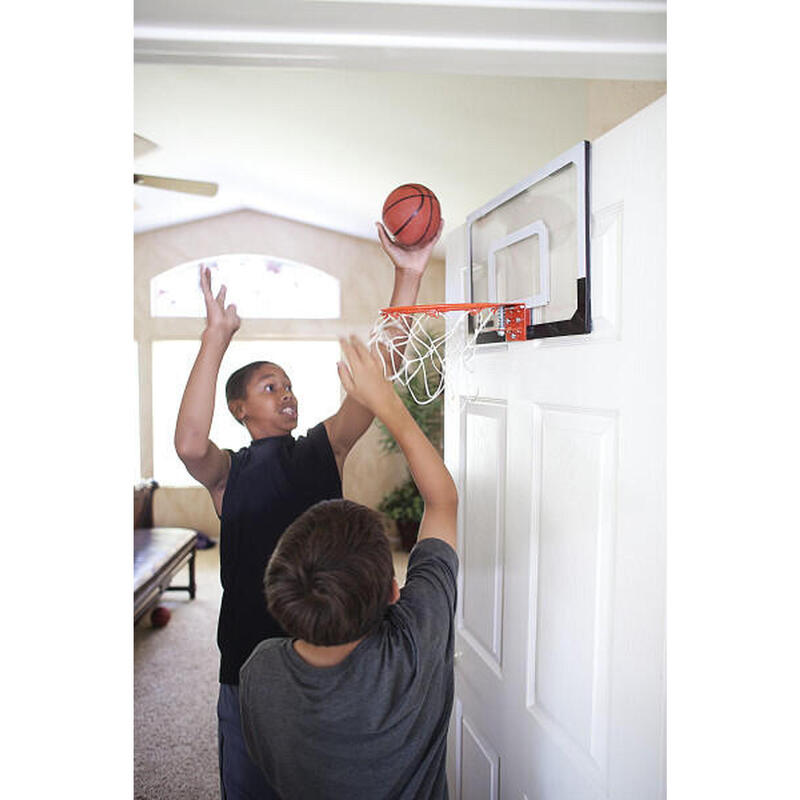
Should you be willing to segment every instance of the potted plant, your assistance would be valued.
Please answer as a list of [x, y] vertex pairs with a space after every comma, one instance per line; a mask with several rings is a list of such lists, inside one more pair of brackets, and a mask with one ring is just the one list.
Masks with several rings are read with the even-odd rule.
[[410, 551], [416, 541], [423, 510], [423, 501], [413, 480], [409, 477], [406, 481], [384, 496], [379, 505], [378, 509], [394, 520], [400, 537], [402, 547], [406, 552]]
[[[413, 547], [416, 541], [423, 511], [423, 501], [413, 480], [409, 475], [408, 479], [385, 495], [377, 508], [395, 521], [403, 549], [409, 552]], [[441, 454], [443, 442], [443, 396], [439, 395], [434, 401], [424, 405], [417, 404], [405, 386], [395, 385], [395, 389], [419, 427]], [[382, 434], [380, 442], [381, 449], [386, 453], [400, 452], [400, 448], [384, 425], [378, 421]], [[419, 373], [412, 381], [412, 387], [420, 397], [423, 387], [415, 385], [423, 379]]]

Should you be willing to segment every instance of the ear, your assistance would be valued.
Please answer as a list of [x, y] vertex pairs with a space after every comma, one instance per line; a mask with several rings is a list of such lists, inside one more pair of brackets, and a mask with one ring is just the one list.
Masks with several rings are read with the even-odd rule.
[[228, 405], [229, 409], [238, 422], [244, 424], [245, 412], [243, 400], [233, 400]]
[[393, 576], [392, 581], [391, 591], [389, 601], [389, 605], [393, 605], [399, 600], [400, 596], [400, 592], [399, 587], [397, 581]]

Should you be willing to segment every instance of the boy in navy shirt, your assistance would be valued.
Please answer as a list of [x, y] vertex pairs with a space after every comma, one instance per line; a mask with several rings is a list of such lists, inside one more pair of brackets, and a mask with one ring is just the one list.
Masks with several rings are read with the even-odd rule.
[[[297, 424], [297, 401], [287, 372], [270, 361], [255, 362], [233, 372], [226, 385], [227, 408], [252, 436], [252, 444], [235, 453], [220, 448], [209, 439], [220, 360], [241, 323], [234, 305], [226, 305], [224, 285], [215, 298], [211, 291], [209, 270], [203, 269], [200, 280], [208, 316], [200, 350], [190, 374], [179, 411], [175, 436], [175, 449], [191, 475], [208, 489], [221, 522], [220, 553], [223, 592], [217, 636], [221, 657], [218, 709], [218, 743], [222, 798], [229, 800], [275, 797], [251, 761], [242, 740], [238, 692], [239, 670], [256, 643], [285, 633], [264, 606], [262, 584], [264, 569], [282, 532], [299, 514], [321, 500], [341, 497], [341, 474], [347, 454], [372, 422], [373, 413], [348, 394], [338, 412], [295, 440], [290, 434]], [[380, 243], [395, 266], [395, 281], [390, 305], [415, 304], [420, 282], [437, 237], [422, 248], [407, 250], [394, 245], [378, 222]]]

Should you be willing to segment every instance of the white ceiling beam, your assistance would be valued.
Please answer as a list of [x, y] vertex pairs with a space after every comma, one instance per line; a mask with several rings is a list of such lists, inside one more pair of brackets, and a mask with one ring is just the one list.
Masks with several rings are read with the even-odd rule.
[[135, 26], [134, 31], [135, 41], [140, 47], [146, 42], [165, 42], [224, 44], [270, 45], [410, 49], [512, 52], [619, 53], [666, 54], [666, 44], [662, 42], [587, 40], [558, 40], [543, 38], [528, 38], [419, 35], [376, 33], [344, 33], [328, 31], [294, 31], [180, 28], [147, 26]]

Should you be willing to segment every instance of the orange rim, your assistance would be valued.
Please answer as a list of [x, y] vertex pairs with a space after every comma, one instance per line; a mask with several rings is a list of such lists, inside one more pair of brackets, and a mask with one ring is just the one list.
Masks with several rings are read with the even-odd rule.
[[495, 309], [518, 305], [522, 304], [486, 303], [442, 303], [440, 304], [426, 304], [407, 306], [401, 306], [389, 307], [381, 309], [382, 314], [390, 315], [423, 313], [428, 314], [443, 313], [449, 311], [464, 311], [476, 313], [485, 309]]

